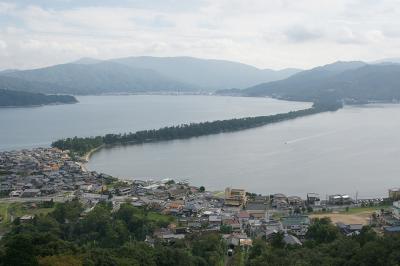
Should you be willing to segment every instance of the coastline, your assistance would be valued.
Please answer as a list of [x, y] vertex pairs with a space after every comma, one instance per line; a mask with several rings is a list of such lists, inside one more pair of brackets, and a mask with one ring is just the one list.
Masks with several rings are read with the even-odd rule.
[[84, 155], [81, 157], [83, 162], [82, 164], [81, 162], [81, 166], [84, 171], [88, 171], [87, 167], [86, 169], [86, 164], [88, 163], [91, 156], [98, 150], [104, 147], [105, 145], [103, 144], [97, 147], [92, 149]]
[[70, 104], [75, 104], [79, 103], [79, 101], [76, 101], [72, 102], [57, 102], [46, 104], [46, 103], [34, 105], [0, 105], [0, 109], [4, 108], [5, 109], [11, 108], [9, 109], [16, 108], [33, 108], [47, 106], [54, 106]]

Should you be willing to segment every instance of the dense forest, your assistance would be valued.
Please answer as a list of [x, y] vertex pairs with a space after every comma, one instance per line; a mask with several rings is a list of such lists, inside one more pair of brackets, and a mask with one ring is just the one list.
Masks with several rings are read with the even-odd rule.
[[0, 107], [17, 106], [36, 106], [49, 104], [62, 103], [76, 103], [77, 101], [75, 97], [67, 95], [48, 95], [37, 93], [33, 93], [20, 91], [16, 91], [0, 89]]
[[108, 145], [113, 144], [138, 144], [146, 142], [160, 141], [178, 139], [182, 139], [226, 132], [231, 132], [258, 127], [287, 120], [327, 111], [334, 111], [342, 107], [340, 102], [321, 101], [314, 103], [312, 108], [280, 114], [266, 116], [250, 117], [225, 120], [219, 120], [210, 122], [206, 122], [186, 124], [161, 128], [159, 129], [138, 131], [134, 133], [122, 134], [109, 134], [101, 136], [81, 138], [77, 137], [58, 140], [52, 143], [52, 147], [56, 147], [65, 150], [69, 150], [74, 153], [81, 156], [94, 149], [104, 144]]
[[57, 204], [54, 210], [47, 215], [36, 216], [32, 222], [20, 222], [17, 218], [13, 223], [11, 231], [0, 241], [0, 265], [44, 265], [48, 266], [100, 265], [105, 266], [130, 265], [134, 266], [139, 265], [147, 266], [156, 265], [222, 265], [226, 248], [219, 235], [208, 235], [193, 237], [187, 241], [177, 242], [171, 245], [164, 245], [156, 242], [154, 247], [144, 242], [146, 235], [151, 235], [154, 230], [161, 227], [166, 227], [174, 218], [159, 214], [143, 208], [137, 208], [128, 203], [122, 204], [118, 211], [112, 213], [112, 204], [103, 202], [99, 204], [91, 211], [85, 215], [81, 215], [84, 209], [77, 199], [69, 202]]
[[35, 216], [32, 221], [22, 222], [18, 219], [14, 220], [11, 230], [0, 241], [0, 265], [79, 266], [77, 265], [94, 266], [138, 265], [143, 266], [199, 266], [246, 265], [250, 266], [277, 265], [287, 266], [294, 265], [344, 265], [353, 266], [400, 265], [400, 236], [378, 236], [371, 227], [364, 227], [359, 235], [346, 237], [326, 218], [314, 220], [308, 231], [303, 246], [291, 246], [284, 243], [282, 233], [278, 233], [268, 240], [262, 238], [254, 240], [253, 245], [249, 249], [235, 248], [232, 258], [226, 255], [228, 248], [220, 233], [187, 234], [185, 239], [167, 243], [156, 240], [152, 245], [145, 241], [146, 235], [151, 235], [154, 230], [164, 227], [175, 220], [171, 217], [159, 214], [147, 209], [134, 207], [129, 203], [123, 203], [118, 211], [112, 212], [112, 204], [105, 202], [100, 203], [91, 211], [82, 215], [84, 208], [77, 200], [64, 203], [58, 203], [52, 212]]

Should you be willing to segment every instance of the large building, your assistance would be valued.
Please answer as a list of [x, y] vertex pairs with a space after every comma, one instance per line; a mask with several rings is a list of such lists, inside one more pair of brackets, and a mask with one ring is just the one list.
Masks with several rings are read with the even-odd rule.
[[246, 205], [247, 197], [246, 198], [246, 193], [244, 189], [235, 189], [228, 187], [225, 190], [225, 205], [233, 206], [237, 206]]
[[352, 200], [349, 195], [344, 195], [337, 194], [333, 195], [330, 195], [329, 198], [329, 203], [333, 205], [347, 205], [352, 203]]
[[389, 198], [394, 201], [400, 200], [400, 188], [391, 188], [393, 189], [389, 189]]

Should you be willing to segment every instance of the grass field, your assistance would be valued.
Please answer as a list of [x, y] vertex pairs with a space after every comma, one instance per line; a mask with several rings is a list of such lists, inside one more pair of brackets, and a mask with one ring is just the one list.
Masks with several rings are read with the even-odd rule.
[[149, 212], [147, 218], [152, 221], [157, 222], [161, 222], [168, 223], [176, 221], [174, 220], [176, 219], [172, 216], [163, 215], [156, 212]]
[[0, 204], [0, 216], [2, 217], [2, 221], [0, 223], [0, 233], [6, 231], [9, 226], [11, 222], [12, 217], [15, 218], [20, 217], [24, 215], [33, 215], [46, 214], [52, 211], [55, 208], [45, 208], [35, 207], [37, 208], [32, 207], [30, 203], [26, 203], [16, 202], [13, 203], [9, 202], [3, 202], [1, 203]]

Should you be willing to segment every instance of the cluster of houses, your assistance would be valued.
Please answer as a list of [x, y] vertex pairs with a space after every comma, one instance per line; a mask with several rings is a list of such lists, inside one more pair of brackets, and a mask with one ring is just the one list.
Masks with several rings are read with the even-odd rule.
[[[166, 179], [157, 181], [149, 180], [118, 181], [109, 176], [85, 170], [80, 163], [71, 159], [67, 152], [54, 148], [36, 148], [38, 149], [4, 152], [0, 152], [0, 196], [7, 197], [30, 198], [43, 196], [50, 197], [64, 191], [74, 191], [76, 196], [87, 206], [86, 212], [90, 211], [97, 202], [105, 200], [113, 202], [114, 211], [118, 210], [119, 206], [128, 200], [135, 206], [139, 207], [146, 206], [161, 213], [171, 215], [176, 218], [177, 222], [157, 231], [147, 239], [148, 243], [158, 238], [168, 242], [184, 238], [186, 234], [196, 232], [221, 232], [230, 246], [248, 246], [252, 244], [252, 239], [260, 237], [269, 240], [280, 231], [284, 236], [284, 241], [288, 244], [301, 245], [311, 223], [308, 213], [317, 210], [347, 206], [357, 203], [347, 195], [336, 194], [328, 196], [323, 201], [317, 193], [308, 193], [306, 199], [296, 196], [287, 196], [281, 193], [265, 196], [249, 193], [242, 189], [227, 187], [224, 192], [215, 193], [206, 191], [204, 187], [191, 186], [187, 181], [177, 182], [170, 179]], [[379, 213], [375, 218], [385, 225], [385, 233], [400, 233], [400, 189], [391, 189], [388, 197], [394, 202], [392, 211]], [[346, 235], [355, 234], [361, 230], [361, 225], [336, 224], [341, 232]]]
[[101, 192], [104, 187], [104, 183], [108, 176], [92, 172], [84, 171], [80, 163], [73, 161], [67, 153], [56, 148], [35, 148], [37, 149], [0, 152], [0, 195], [3, 197], [16, 197], [29, 198], [41, 196], [52, 195], [64, 191], [73, 191], [80, 189], [89, 192]]
[[159, 181], [146, 181], [138, 180], [127, 182], [119, 188], [115, 188], [113, 200], [122, 202], [124, 197], [131, 197], [133, 206], [148, 206], [163, 213], [176, 217], [177, 224], [156, 231], [153, 236], [149, 236], [147, 240], [152, 242], [155, 238], [170, 241], [184, 238], [186, 234], [196, 232], [222, 232], [229, 245], [247, 246], [252, 244], [252, 239], [259, 238], [271, 239], [274, 235], [280, 232], [284, 234], [284, 241], [289, 244], [302, 244], [312, 220], [307, 215], [311, 208], [321, 208], [321, 201], [317, 193], [308, 193], [306, 201], [297, 196], [286, 196], [281, 193], [265, 196], [248, 193], [243, 189], [226, 188], [224, 192], [214, 193], [207, 191], [203, 188], [192, 186], [185, 182], [176, 182], [169, 179]]
[[[301, 245], [312, 222], [308, 214], [313, 211], [325, 208], [335, 208], [343, 210], [350, 206], [360, 206], [347, 195], [336, 195], [328, 196], [322, 201], [317, 193], [308, 193], [305, 200], [297, 196], [286, 196], [280, 193], [265, 196], [248, 193], [243, 189], [227, 187], [224, 192], [212, 193], [198, 187], [191, 186], [186, 182], [175, 182], [169, 179], [159, 181], [134, 181], [126, 183], [126, 187], [117, 189], [124, 195], [129, 195], [134, 198], [133, 205], [138, 206], [146, 205], [163, 213], [175, 216], [177, 222], [168, 227], [156, 231], [153, 236], [149, 236], [147, 241], [151, 241], [156, 238], [166, 241], [172, 241], [184, 238], [186, 234], [196, 232], [221, 232], [229, 245], [234, 246], [239, 245], [244, 247], [252, 244], [252, 239], [256, 238], [271, 239], [278, 233], [283, 233], [285, 243], [295, 245]], [[359, 234], [363, 226], [362, 224], [350, 224], [336, 223], [338, 229], [346, 236]], [[391, 217], [400, 225], [400, 201], [394, 201], [393, 210], [388, 211]], [[384, 230], [393, 232], [396, 228], [400, 231], [400, 227], [384, 226]], [[369, 200], [369, 204], [380, 204], [380, 201]], [[396, 197], [400, 200], [400, 190]]]

